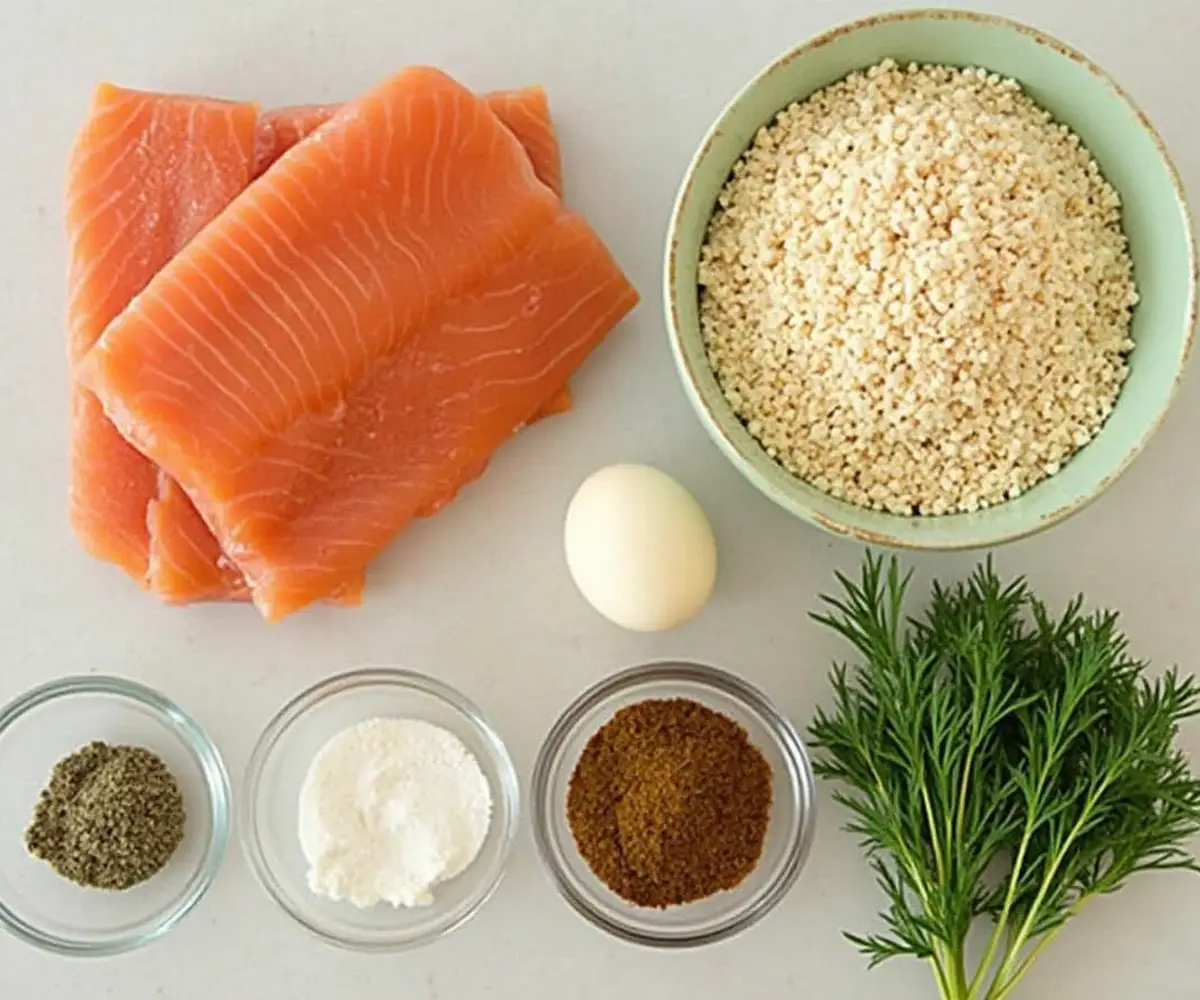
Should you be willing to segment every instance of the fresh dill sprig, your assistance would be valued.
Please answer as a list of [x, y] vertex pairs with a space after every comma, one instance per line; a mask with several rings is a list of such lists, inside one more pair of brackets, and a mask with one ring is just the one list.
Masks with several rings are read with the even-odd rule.
[[[897, 561], [867, 556], [858, 581], [839, 575], [841, 595], [823, 598], [826, 611], [813, 617], [845, 638], [857, 653], [857, 665], [836, 664], [832, 673], [833, 701], [810, 725], [817, 775], [838, 784], [834, 796], [851, 814], [846, 828], [857, 836], [886, 899], [881, 935], [847, 935], [875, 965], [894, 956], [909, 955], [930, 962], [942, 1000], [1005, 1000], [1060, 928], [1092, 898], [1116, 891], [1137, 871], [1172, 869], [1199, 870], [1187, 843], [1200, 829], [1200, 784], [1175, 742], [1181, 721], [1200, 712], [1200, 692], [1194, 679], [1173, 669], [1152, 680], [1132, 655], [1114, 612], [1086, 613], [1079, 597], [1056, 618], [1022, 579], [1003, 584], [988, 559], [967, 580], [949, 587], [934, 584], [924, 613], [910, 619], [903, 610], [912, 574], [902, 574]], [[980, 917], [993, 923], [986, 951], [970, 970], [964, 948], [972, 926]]]

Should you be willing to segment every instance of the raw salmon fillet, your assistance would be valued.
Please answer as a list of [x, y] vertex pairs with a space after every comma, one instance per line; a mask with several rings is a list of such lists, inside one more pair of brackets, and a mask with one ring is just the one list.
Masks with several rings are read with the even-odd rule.
[[[88, 120], [75, 144], [68, 170], [66, 217], [69, 240], [68, 354], [72, 367], [166, 262], [246, 187], [252, 176], [258, 131], [257, 105], [129, 90], [102, 83], [96, 90]], [[116, 565], [169, 601], [246, 596], [246, 586], [182, 490], [120, 435], [91, 393], [72, 381], [70, 505], [72, 524], [88, 552]], [[353, 603], [362, 585], [348, 580], [337, 599]], [[199, 554], [215, 553], [205, 566]]]
[[[541, 87], [532, 86], [514, 90], [493, 92], [487, 95], [488, 104], [493, 112], [523, 144], [539, 179], [561, 196], [563, 188], [560, 146], [552, 122], [547, 94]], [[286, 152], [332, 118], [343, 105], [337, 104], [314, 104], [273, 109], [260, 118], [255, 160], [254, 177], [260, 176]]]
[[483, 468], [493, 451], [553, 396], [596, 344], [637, 303], [636, 293], [585, 221], [565, 211], [556, 195], [535, 177], [528, 155], [483, 101], [437, 70], [414, 67], [346, 106], [245, 191], [156, 276], [135, 304], [111, 324], [77, 372], [124, 433], [183, 485], [251, 584], [256, 605], [272, 621], [330, 593], [365, 566], [413, 517], [441, 505]]
[[[561, 151], [550, 113], [548, 97], [542, 87], [533, 86], [520, 89], [494, 92], [486, 95], [490, 108], [523, 145], [538, 177], [559, 196], [563, 195]], [[330, 120], [340, 108], [341, 104], [313, 104], [270, 110], [260, 118], [254, 176], [260, 176], [293, 146]], [[574, 405], [569, 386], [563, 386], [534, 416], [534, 420], [568, 412]]]
[[[223, 551], [220, 544], [180, 485], [169, 476], [159, 471], [159, 496], [149, 504], [147, 519], [150, 532], [149, 575], [152, 591], [168, 603], [190, 603], [208, 600], [244, 601], [251, 599], [251, 592], [241, 571]], [[365, 571], [350, 576], [326, 597], [330, 603], [345, 606], [360, 605], [365, 585]]]
[[[251, 594], [239, 569], [223, 552], [219, 543], [179, 484], [169, 476], [160, 472], [158, 495], [149, 505], [146, 516], [151, 540], [148, 572], [152, 590], [169, 603], [187, 603], [205, 600], [248, 600]], [[353, 589], [360, 595], [361, 585]]]
[[[364, 558], [371, 558], [414, 518], [434, 513], [483, 472], [489, 458], [530, 416], [537, 404], [580, 364], [603, 337], [636, 303], [637, 296], [588, 225], [576, 215], [563, 214], [502, 268], [426, 323], [352, 388], [341, 412], [308, 415], [268, 445], [251, 468], [233, 479], [226, 521], [254, 546], [245, 561], [255, 585], [254, 600], [271, 620], [311, 603]], [[422, 405], [395, 405], [416, 398]]]
[[266, 111], [259, 119], [254, 171], [255, 179], [260, 176], [292, 147], [330, 120], [342, 105], [336, 104], [314, 104], [279, 108]]
[[[255, 105], [144, 93], [101, 84], [95, 93], [89, 118], [71, 153], [65, 209], [69, 236], [68, 321], [68, 355], [72, 366], [87, 353], [108, 325], [187, 241], [245, 188], [252, 174], [258, 113]], [[87, 550], [144, 582], [148, 566], [147, 506], [158, 491], [158, 469], [126, 442], [104, 415], [98, 402], [87, 390], [71, 384], [70, 516], [76, 532]]]
[[552, 122], [547, 95], [541, 87], [534, 86], [517, 90], [494, 92], [488, 95], [489, 106], [493, 112], [519, 140], [527, 152], [537, 176], [557, 194], [562, 195], [563, 185], [560, 144]]
[[[121, 311], [164, 262], [254, 178], [333, 115], [339, 106], [323, 105], [277, 109], [256, 117], [252, 165], [247, 169], [250, 116], [258, 114], [256, 107], [177, 95], [145, 93], [103, 85], [96, 92], [91, 116], [78, 140], [69, 178], [68, 228], [72, 235], [71, 359], [89, 350], [110, 319]], [[107, 419], [94, 395], [72, 386], [72, 515], [77, 531], [91, 553], [119, 565], [168, 603], [248, 598], [249, 588], [181, 487], [125, 441]], [[489, 107], [524, 143], [539, 176], [558, 192], [561, 179], [559, 153], [544, 90], [534, 87], [488, 95]], [[107, 204], [106, 212], [124, 212], [132, 179], [147, 211], [139, 226], [118, 236], [134, 263], [119, 274], [111, 292], [99, 294], [89, 281], [80, 281], [97, 251], [97, 227], [85, 212]], [[572, 404], [566, 386], [538, 412], [539, 417], [565, 412]], [[345, 583], [334, 597], [340, 603], [359, 603], [363, 584], [361, 579]], [[150, 195], [161, 199], [190, 198], [187, 212], [154, 210]], [[162, 128], [163, 118], [189, 122], [190, 133], [185, 138], [178, 127]], [[212, 127], [234, 111], [235, 129]], [[113, 111], [138, 112], [136, 119], [116, 122]], [[133, 143], [141, 146], [136, 161], [128, 153]], [[224, 174], [214, 183], [213, 172], [224, 165]]]
[[[222, 551], [219, 543], [180, 486], [166, 475], [160, 476], [158, 500], [151, 502], [148, 514], [150, 533], [149, 575], [151, 590], [170, 604], [218, 599], [247, 600], [251, 592], [236, 564]], [[561, 163], [557, 139], [551, 122], [547, 96], [539, 86], [486, 95], [490, 108], [523, 144], [539, 177], [561, 196]], [[253, 175], [257, 179], [286, 152], [334, 116], [340, 105], [322, 104], [273, 109], [260, 116], [257, 129]], [[568, 411], [572, 404], [569, 386], [565, 386], [534, 415], [539, 419]], [[342, 584], [331, 598], [341, 604], [360, 604], [365, 575]]]

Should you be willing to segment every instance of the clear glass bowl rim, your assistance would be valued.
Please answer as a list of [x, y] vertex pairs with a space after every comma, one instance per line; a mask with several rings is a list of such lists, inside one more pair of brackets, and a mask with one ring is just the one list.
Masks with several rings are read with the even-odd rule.
[[[531, 781], [532, 822], [534, 839], [541, 862], [561, 896], [584, 919], [622, 941], [642, 946], [670, 949], [694, 948], [731, 938], [761, 920], [786, 896], [798, 879], [813, 842], [816, 817], [816, 786], [809, 754], [796, 727], [759, 688], [725, 669], [684, 659], [667, 659], [631, 666], [609, 676], [583, 691], [561, 714], [547, 734], [538, 753]], [[749, 714], [757, 717], [773, 736], [788, 766], [788, 775], [802, 811], [796, 834], [788, 846], [783, 867], [777, 878], [766, 887], [754, 905], [736, 919], [692, 936], [662, 936], [634, 929], [605, 915], [567, 879], [550, 831], [555, 823], [553, 816], [560, 804], [552, 798], [550, 783], [552, 769], [568, 741], [589, 713], [605, 700], [659, 682], [684, 682], [706, 687], [733, 699]]]
[[[292, 697], [268, 722], [254, 747], [246, 769], [239, 819], [242, 848], [259, 885], [277, 906], [306, 931], [325, 943], [351, 951], [380, 953], [398, 952], [417, 948], [449, 935], [477, 914], [496, 892], [505, 875], [520, 825], [520, 794], [517, 770], [503, 739], [474, 702], [455, 688], [422, 672], [398, 667], [366, 667], [346, 671], [321, 680]], [[503, 835], [496, 875], [458, 919], [435, 932], [402, 941], [368, 944], [334, 935], [314, 925], [288, 903], [263, 854], [256, 823], [258, 788], [265, 763], [283, 734], [298, 720], [331, 696], [375, 684], [417, 691], [437, 699], [463, 716], [486, 742], [503, 779], [500, 791], [507, 803], [509, 820]]]
[[202, 726], [168, 697], [141, 683], [122, 677], [107, 675], [73, 675], [39, 685], [18, 696], [0, 710], [0, 739], [15, 724], [33, 711], [55, 701], [77, 695], [110, 695], [136, 702], [146, 708], [180, 736], [196, 756], [205, 780], [211, 819], [211, 830], [197, 878], [193, 878], [188, 889], [152, 926], [141, 932], [93, 942], [75, 941], [42, 931], [17, 915], [0, 899], [0, 925], [20, 940], [55, 954], [78, 957], [108, 957], [137, 949], [163, 937], [194, 909], [213, 884], [222, 864], [230, 837], [231, 793], [229, 777], [221, 754]]

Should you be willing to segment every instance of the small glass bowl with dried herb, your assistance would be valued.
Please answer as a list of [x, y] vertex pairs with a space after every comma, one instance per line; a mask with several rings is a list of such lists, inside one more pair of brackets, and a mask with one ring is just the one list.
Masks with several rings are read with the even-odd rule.
[[727, 939], [757, 922], [782, 900], [798, 878], [814, 834], [815, 788], [808, 756], [796, 728], [760, 691], [730, 673], [697, 663], [663, 662], [629, 668], [593, 686], [569, 706], [550, 731], [539, 754], [532, 779], [533, 830], [541, 858], [556, 887], [574, 910], [599, 928], [631, 943], [664, 948], [693, 947]]
[[62, 955], [105, 956], [128, 951], [160, 938], [190, 912], [211, 885], [223, 858], [229, 836], [230, 794], [227, 774], [217, 749], [194, 720], [160, 693], [127, 679], [94, 675], [65, 678], [31, 690], [0, 710], [0, 905], [0, 926], [26, 942]]

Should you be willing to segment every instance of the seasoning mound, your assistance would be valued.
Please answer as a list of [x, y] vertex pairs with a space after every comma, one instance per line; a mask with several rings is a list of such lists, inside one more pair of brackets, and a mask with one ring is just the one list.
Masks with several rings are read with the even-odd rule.
[[314, 757], [302, 786], [299, 801], [299, 840], [308, 864], [308, 885], [315, 894], [365, 909], [386, 901], [395, 907], [422, 907], [434, 904], [433, 889], [465, 871], [477, 858], [486, 840], [494, 811], [491, 787], [476, 757], [457, 736], [437, 725], [413, 718], [374, 718], [352, 725], [333, 736]]
[[48, 863], [57, 874], [83, 887], [110, 890], [127, 890], [149, 879], [167, 865], [184, 837], [186, 814], [182, 794], [173, 775], [161, 759], [148, 749], [95, 741], [65, 757], [54, 768], [48, 785], [41, 793], [25, 838], [29, 854]]
[[688, 699], [647, 700], [622, 709], [589, 740], [570, 779], [567, 806], [568, 822], [581, 855], [595, 875], [618, 896], [638, 906], [663, 908], [695, 901], [738, 886], [755, 868], [763, 850], [772, 804], [772, 775], [770, 766], [739, 724], [715, 711]]
[[720, 194], [700, 257], [701, 326], [711, 366], [730, 405], [771, 457], [800, 479], [856, 505], [903, 514], [971, 512], [1015, 497], [1056, 471], [1096, 434], [1111, 411], [1126, 377], [1132, 310], [1138, 299], [1118, 198], [1079, 138], [1026, 95], [1017, 83], [980, 70], [884, 62], [789, 107], [759, 132]]

